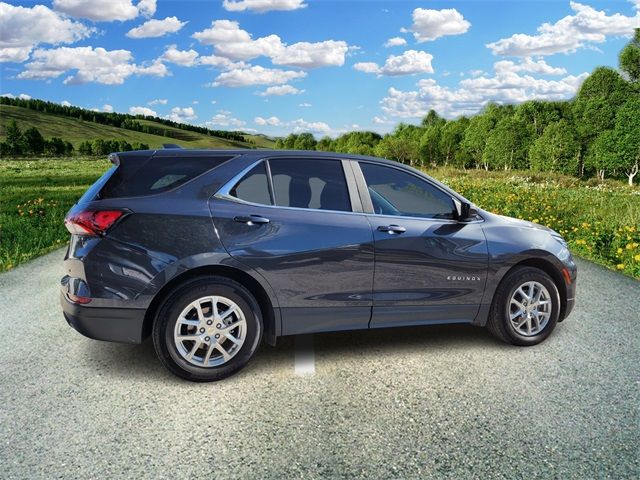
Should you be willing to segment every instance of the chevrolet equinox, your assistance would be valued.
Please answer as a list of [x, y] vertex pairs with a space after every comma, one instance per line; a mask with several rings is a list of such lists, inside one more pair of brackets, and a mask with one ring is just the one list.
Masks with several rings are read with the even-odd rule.
[[557, 323], [566, 318], [574, 307], [576, 266], [562, 236], [544, 226], [487, 212], [422, 172], [399, 163], [370, 157], [320, 152], [245, 150], [229, 151], [168, 149], [111, 154], [112, 167], [83, 195], [64, 220], [71, 237], [64, 263], [66, 275], [61, 279], [61, 301], [66, 320], [75, 330], [93, 339], [140, 344], [150, 334], [159, 359], [172, 373], [192, 381], [214, 381], [231, 375], [247, 364], [263, 339], [272, 346], [280, 336], [333, 331], [453, 323], [486, 326], [498, 339], [516, 345], [535, 345], [549, 336]]

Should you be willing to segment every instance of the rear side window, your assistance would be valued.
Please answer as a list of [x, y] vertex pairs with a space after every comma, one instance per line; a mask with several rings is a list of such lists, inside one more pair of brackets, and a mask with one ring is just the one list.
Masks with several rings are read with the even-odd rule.
[[278, 206], [326, 210], [347, 211], [352, 210], [345, 178], [341, 162], [336, 160], [316, 159], [273, 159], [269, 161], [272, 178], [275, 202]]
[[232, 196], [244, 201], [252, 203], [268, 205], [272, 204], [270, 195], [266, 168], [264, 162], [260, 162], [241, 179], [233, 188], [229, 193]]
[[230, 159], [230, 156], [220, 156], [218, 157], [188, 157], [184, 158], [178, 157], [122, 157], [121, 163], [105, 183], [99, 194], [100, 199], [123, 197], [133, 197], [160, 193], [177, 187]]

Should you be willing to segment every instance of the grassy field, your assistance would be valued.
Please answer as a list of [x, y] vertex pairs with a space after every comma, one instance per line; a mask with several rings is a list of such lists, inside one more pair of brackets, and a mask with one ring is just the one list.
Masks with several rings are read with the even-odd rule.
[[[627, 186], [620, 182], [597, 183], [593, 181], [585, 182], [569, 177], [545, 174], [534, 175], [529, 172], [495, 172], [436, 169], [427, 173], [443, 181], [480, 206], [494, 212], [525, 219], [549, 226], [562, 233], [576, 254], [640, 279], [640, 188]], [[106, 160], [74, 159], [0, 160], [0, 272], [66, 244], [68, 233], [62, 223], [65, 214], [77, 199], [110, 165]]]
[[264, 148], [272, 148], [275, 143], [266, 137], [259, 135], [247, 135], [254, 143], [239, 142], [211, 136], [167, 126], [151, 121], [141, 120], [140, 123], [151, 125], [178, 133], [178, 139], [156, 135], [148, 134], [58, 115], [49, 114], [25, 108], [7, 105], [0, 105], [0, 141], [4, 140], [4, 126], [14, 119], [22, 130], [32, 126], [36, 127], [45, 138], [58, 137], [71, 142], [76, 148], [82, 141], [99, 139], [112, 140], [125, 140], [131, 143], [139, 142], [148, 144], [152, 148], [158, 148], [167, 143], [176, 143], [186, 148], [249, 148], [253, 146]]

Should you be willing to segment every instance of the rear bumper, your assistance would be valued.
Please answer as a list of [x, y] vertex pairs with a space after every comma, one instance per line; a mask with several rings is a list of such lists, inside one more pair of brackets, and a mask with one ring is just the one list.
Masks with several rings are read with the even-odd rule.
[[64, 316], [68, 324], [77, 331], [86, 337], [98, 340], [137, 344], [143, 341], [143, 332], [145, 309], [117, 308], [110, 308], [94, 307], [76, 304], [69, 301], [63, 289], [61, 293], [61, 303]]

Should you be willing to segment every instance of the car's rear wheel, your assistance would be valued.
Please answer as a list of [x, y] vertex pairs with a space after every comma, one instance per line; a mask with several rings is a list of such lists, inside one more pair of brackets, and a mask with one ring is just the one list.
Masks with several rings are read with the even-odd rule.
[[182, 285], [170, 295], [159, 310], [153, 329], [153, 342], [159, 359], [172, 373], [191, 381], [214, 381], [222, 379], [238, 371], [249, 361], [259, 346], [262, 334], [262, 321], [259, 305], [249, 291], [237, 282], [223, 277], [205, 277], [192, 280]]
[[508, 273], [500, 284], [495, 294], [487, 325], [492, 334], [503, 341], [516, 345], [526, 346], [538, 344], [547, 338], [555, 327], [559, 318], [560, 300], [558, 289], [553, 280], [542, 270], [532, 267], [521, 266], [515, 268]]

